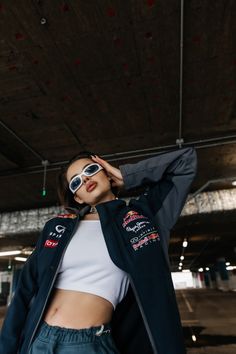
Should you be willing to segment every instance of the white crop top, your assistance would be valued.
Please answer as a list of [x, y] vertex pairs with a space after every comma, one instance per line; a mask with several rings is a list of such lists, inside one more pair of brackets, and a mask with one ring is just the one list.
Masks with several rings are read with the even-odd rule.
[[54, 287], [69, 290], [74, 290], [91, 293], [102, 297], [110, 301], [115, 309], [116, 305], [123, 299], [127, 292], [129, 283], [129, 279], [126, 272], [117, 267], [112, 261], [109, 255], [102, 231], [101, 227], [100, 220], [81, 220], [76, 232], [72, 238], [65, 252]]

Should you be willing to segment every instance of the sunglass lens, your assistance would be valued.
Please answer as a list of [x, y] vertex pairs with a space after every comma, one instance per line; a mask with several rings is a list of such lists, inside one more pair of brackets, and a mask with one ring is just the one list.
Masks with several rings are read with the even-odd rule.
[[73, 193], [74, 192], [80, 187], [81, 183], [82, 182], [80, 177], [78, 177], [74, 178], [71, 182], [70, 187], [72, 191], [73, 189]]
[[89, 166], [85, 169], [84, 173], [85, 171], [86, 175], [92, 175], [96, 173], [99, 169], [99, 166], [94, 164]]

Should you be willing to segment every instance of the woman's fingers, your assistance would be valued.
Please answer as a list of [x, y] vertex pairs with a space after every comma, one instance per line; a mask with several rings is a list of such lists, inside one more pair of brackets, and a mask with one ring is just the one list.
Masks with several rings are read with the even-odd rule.
[[112, 167], [109, 163], [96, 155], [91, 157], [93, 158], [92, 159], [99, 163], [103, 167], [107, 170], [111, 169], [109, 168]]
[[120, 187], [124, 185], [123, 178], [121, 173], [119, 169], [113, 166], [109, 163], [96, 155], [97, 156], [92, 156], [93, 161], [94, 161], [100, 164], [106, 171], [109, 177], [113, 180], [112, 182], [112, 186], [118, 186]]
[[92, 155], [93, 160], [100, 164], [101, 166], [105, 168], [108, 173], [115, 174], [116, 170], [118, 170], [109, 163], [96, 155], [94, 158]]

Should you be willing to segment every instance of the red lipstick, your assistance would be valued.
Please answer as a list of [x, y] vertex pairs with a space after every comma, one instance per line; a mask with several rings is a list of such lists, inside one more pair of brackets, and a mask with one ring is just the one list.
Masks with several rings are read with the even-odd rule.
[[86, 191], [89, 192], [91, 191], [96, 187], [97, 183], [95, 182], [88, 182], [88, 184], [86, 186]]

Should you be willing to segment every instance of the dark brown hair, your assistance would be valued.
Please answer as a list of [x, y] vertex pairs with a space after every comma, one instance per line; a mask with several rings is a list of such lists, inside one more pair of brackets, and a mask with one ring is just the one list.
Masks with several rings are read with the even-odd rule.
[[[74, 194], [70, 191], [68, 182], [67, 181], [66, 174], [69, 167], [72, 163], [80, 159], [85, 158], [90, 158], [91, 160], [91, 156], [95, 156], [95, 154], [95, 153], [88, 151], [81, 151], [73, 157], [70, 160], [65, 166], [63, 166], [57, 178], [57, 192], [60, 203], [62, 205], [67, 209], [74, 209], [79, 211], [80, 210], [87, 205], [86, 203], [82, 204], [77, 203], [74, 199]], [[117, 189], [112, 187], [112, 191], [116, 196], [117, 192]], [[99, 156], [97, 153], [96, 155]]]

